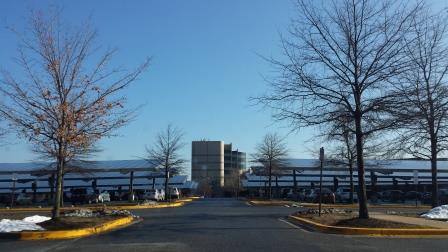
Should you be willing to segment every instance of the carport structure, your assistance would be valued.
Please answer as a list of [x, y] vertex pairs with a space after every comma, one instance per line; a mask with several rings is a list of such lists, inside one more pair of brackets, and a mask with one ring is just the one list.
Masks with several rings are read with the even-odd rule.
[[[417, 189], [421, 191], [428, 191], [427, 187], [431, 185], [431, 170], [430, 161], [424, 160], [367, 160], [365, 163], [367, 188], [371, 188], [377, 186], [380, 188], [390, 188], [396, 186], [409, 186], [411, 190]], [[319, 184], [320, 174], [320, 161], [317, 159], [289, 159], [285, 161], [283, 166], [278, 168], [279, 172], [272, 176], [272, 186], [282, 188], [308, 188]], [[327, 187], [348, 186], [350, 179], [349, 168], [347, 164], [342, 161], [336, 160], [326, 160], [323, 165], [323, 186]], [[251, 166], [251, 171], [242, 182], [244, 187], [249, 189], [266, 188], [268, 180], [268, 176], [263, 175], [263, 165], [257, 163]], [[448, 161], [438, 161], [438, 180], [439, 186], [443, 188], [448, 186]], [[356, 187], [358, 176], [356, 166], [356, 162], [353, 165], [353, 180]], [[417, 183], [414, 186], [415, 178]]]
[[[118, 190], [122, 188], [128, 188], [129, 193], [136, 189], [162, 188], [165, 180], [163, 174], [157, 171], [157, 167], [150, 161], [143, 159], [137, 159], [135, 160], [92, 161], [75, 161], [67, 163], [64, 179], [64, 190], [77, 187], [94, 187], [106, 190]], [[49, 162], [31, 162], [29, 163], [0, 163], [0, 193], [11, 193], [11, 190], [26, 190], [31, 189], [34, 182], [39, 192], [52, 192], [52, 184], [55, 180], [56, 164]], [[194, 187], [194, 184], [187, 180], [187, 176], [174, 176], [169, 179], [169, 186], [174, 186], [179, 188]]]

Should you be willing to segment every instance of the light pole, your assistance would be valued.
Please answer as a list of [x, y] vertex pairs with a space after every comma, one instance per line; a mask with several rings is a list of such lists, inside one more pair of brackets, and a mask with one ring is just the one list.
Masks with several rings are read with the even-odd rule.
[[324, 149], [322, 146], [320, 149], [320, 153], [319, 157], [320, 161], [320, 181], [319, 198], [319, 217], [321, 216], [321, 212], [322, 196], [322, 172], [323, 168], [324, 154]]
[[12, 176], [13, 187], [11, 197], [11, 203], [10, 207], [12, 208], [14, 204], [15, 191], [16, 187], [15, 189], [16, 185], [17, 177], [15, 173], [13, 173]]
[[238, 148], [236, 151], [236, 169], [238, 176], [238, 183], [237, 187], [236, 198], [239, 199], [240, 183], [240, 178], [241, 174], [239, 168], [240, 157], [239, 155]]

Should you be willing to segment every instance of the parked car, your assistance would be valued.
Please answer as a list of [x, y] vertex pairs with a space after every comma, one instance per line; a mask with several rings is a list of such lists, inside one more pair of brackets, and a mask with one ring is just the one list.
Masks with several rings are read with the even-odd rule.
[[[448, 204], [448, 189], [439, 189], [438, 194], [439, 205], [440, 204]], [[432, 192], [424, 192], [426, 193], [422, 193], [421, 200], [423, 204], [431, 204], [432, 202]]]
[[382, 192], [382, 201], [393, 202], [404, 202], [405, 200], [404, 193], [400, 190], [390, 190]]
[[10, 194], [1, 194], [0, 197], [0, 204], [3, 205], [10, 205], [11, 201], [11, 199], [12, 195]]
[[105, 191], [103, 191], [99, 194], [97, 196], [96, 202], [102, 202], [100, 203], [109, 202], [111, 201], [111, 198], [109, 192], [104, 190]]
[[302, 189], [298, 191], [297, 196], [297, 200], [300, 201], [305, 201], [306, 196], [307, 192], [307, 189]]
[[179, 199], [180, 197], [180, 190], [179, 192], [178, 188], [174, 187], [175, 188], [171, 188], [169, 189], [170, 193], [170, 198], [173, 199]]
[[296, 199], [297, 197], [297, 192], [294, 191], [294, 189], [288, 188], [287, 189], [283, 189], [282, 192], [282, 196], [283, 198], [292, 199]]
[[94, 202], [98, 202], [98, 198], [93, 189], [89, 188], [72, 188], [70, 191], [70, 201], [74, 204], [89, 204]]
[[20, 193], [17, 197], [16, 201], [15, 199], [17, 205], [28, 205], [32, 204], [32, 200], [31, 196], [30, 196], [25, 193]]
[[439, 189], [438, 193], [439, 195], [439, 204], [444, 205], [444, 204], [448, 204], [448, 189]]
[[432, 202], [432, 193], [430, 192], [424, 192], [426, 193], [422, 193], [421, 200], [423, 204], [431, 204]]
[[[336, 201], [341, 202], [350, 202], [350, 193], [351, 191], [349, 187], [338, 187], [335, 193]], [[353, 198], [354, 202], [357, 202], [358, 199], [356, 190], [353, 193]]]
[[418, 192], [414, 191], [408, 191], [410, 192], [406, 192], [404, 196], [406, 200], [420, 200], [422, 196], [422, 194]]
[[[121, 200], [129, 200], [130, 194], [130, 192], [124, 192], [123, 194], [122, 192]], [[132, 196], [132, 201], [139, 201], [137, 200], [141, 199], [142, 196], [140, 196], [134, 191], [133, 195]], [[142, 193], [141, 195], [143, 195]]]
[[286, 198], [289, 199], [303, 201], [305, 200], [305, 193], [304, 189], [300, 189], [295, 192], [294, 193], [294, 189], [287, 189], [285, 193], [286, 194]]
[[[322, 188], [322, 203], [329, 204], [335, 204], [336, 200], [335, 199], [335, 195], [330, 189], [326, 188]], [[312, 200], [309, 200], [314, 203], [318, 203], [319, 202], [320, 194], [320, 189], [313, 189], [309, 195], [308, 198]]]
[[303, 201], [310, 202], [312, 201], [311, 194], [313, 193], [314, 189], [305, 189], [303, 193], [304, 196]]
[[383, 193], [370, 190], [367, 190], [366, 193], [367, 199], [370, 200], [371, 203], [377, 203], [380, 199], [381, 201], [382, 195], [382, 194]]
[[158, 190], [160, 199], [162, 201], [166, 200], [165, 199], [165, 190], [163, 189], [155, 189]]
[[149, 190], [145, 190], [145, 191], [142, 196], [142, 199], [147, 200], [159, 201], [161, 200], [161, 196], [159, 190], [155, 189], [151, 189]]

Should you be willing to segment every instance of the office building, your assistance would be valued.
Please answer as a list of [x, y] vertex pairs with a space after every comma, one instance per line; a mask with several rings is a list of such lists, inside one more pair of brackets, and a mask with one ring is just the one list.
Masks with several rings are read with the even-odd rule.
[[214, 190], [218, 190], [226, 185], [226, 178], [229, 181], [246, 169], [246, 153], [232, 150], [232, 144], [226, 144], [222, 141], [192, 141], [192, 158], [191, 169], [192, 180], [200, 183], [205, 182], [210, 184]]

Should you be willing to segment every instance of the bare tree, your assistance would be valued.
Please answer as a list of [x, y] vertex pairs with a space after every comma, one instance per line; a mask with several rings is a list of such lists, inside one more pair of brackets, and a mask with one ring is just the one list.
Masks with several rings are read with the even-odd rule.
[[95, 145], [99, 139], [113, 135], [113, 131], [129, 122], [133, 115], [133, 111], [124, 109], [126, 98], [119, 93], [136, 79], [149, 64], [149, 58], [135, 70], [125, 71], [118, 69], [109, 69], [108, 64], [114, 54], [114, 50], [108, 51], [96, 60], [92, 59], [97, 51], [92, 48], [95, 42], [96, 32], [88, 25], [84, 25], [75, 30], [71, 30], [67, 25], [63, 25], [57, 12], [45, 19], [44, 13], [33, 13], [30, 19], [30, 30], [24, 35], [17, 33], [20, 41], [19, 45], [18, 64], [24, 73], [23, 78], [15, 77], [8, 71], [3, 71], [3, 85], [0, 89], [6, 98], [5, 106], [0, 108], [0, 112], [18, 132], [20, 136], [25, 137], [32, 145], [34, 151], [46, 159], [56, 161], [56, 194], [52, 214], [52, 218], [59, 218], [62, 193], [62, 182], [67, 163], [72, 160], [84, 158], [96, 150]]
[[212, 182], [210, 178], [209, 177], [202, 179], [199, 183], [197, 188], [197, 192], [203, 196], [205, 197], [212, 196], [213, 192]]
[[401, 75], [397, 87], [397, 104], [396, 109], [397, 121], [402, 122], [401, 129], [395, 142], [397, 143], [394, 147], [402, 153], [409, 154], [420, 159], [427, 159], [431, 160], [432, 184], [432, 207], [439, 205], [438, 198], [437, 167], [437, 158], [440, 153], [446, 152], [448, 145], [448, 43], [447, 19], [446, 10], [437, 14], [431, 14], [427, 8], [422, 8], [422, 12], [412, 20], [412, 30], [413, 34], [410, 38], [411, 42], [406, 48], [406, 54], [410, 63], [410, 70]]
[[252, 155], [253, 161], [257, 162], [262, 164], [264, 168], [263, 174], [268, 175], [268, 191], [269, 200], [273, 199], [272, 198], [272, 178], [273, 174], [277, 174], [278, 169], [283, 166], [288, 153], [286, 146], [282, 138], [278, 134], [274, 133], [269, 133], [264, 136], [263, 141], [258, 144], [256, 148], [256, 152]]
[[406, 45], [404, 39], [409, 31], [409, 23], [418, 6], [409, 7], [402, 1], [353, 0], [331, 1], [316, 1], [298, 0], [299, 17], [292, 22], [289, 38], [282, 38], [285, 60], [269, 59], [279, 72], [279, 77], [271, 82], [272, 91], [256, 100], [274, 110], [274, 119], [290, 121], [293, 128], [297, 128], [331, 123], [338, 119], [341, 106], [354, 122], [354, 132], [356, 139], [356, 153], [359, 189], [359, 218], [369, 218], [368, 212], [365, 185], [364, 152], [363, 148], [365, 137], [392, 126], [396, 123], [388, 114], [389, 100], [385, 93], [390, 87], [389, 80], [403, 71], [406, 65], [403, 59], [403, 49]]
[[241, 178], [242, 174], [240, 170], [233, 170], [233, 169], [229, 171], [231, 173], [225, 176], [225, 184], [224, 191], [235, 195], [236, 198], [237, 196], [238, 198], [241, 187]]
[[183, 136], [183, 132], [169, 124], [166, 129], [158, 134], [156, 141], [152, 149], [147, 148], [148, 160], [156, 166], [164, 173], [165, 179], [164, 185], [165, 191], [169, 199], [169, 189], [168, 184], [170, 176], [172, 176], [180, 173], [184, 167], [183, 167], [187, 160], [182, 159], [179, 152], [186, 145], [182, 141]]

